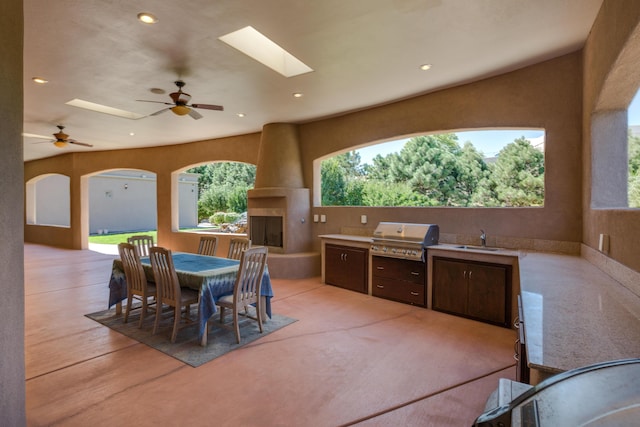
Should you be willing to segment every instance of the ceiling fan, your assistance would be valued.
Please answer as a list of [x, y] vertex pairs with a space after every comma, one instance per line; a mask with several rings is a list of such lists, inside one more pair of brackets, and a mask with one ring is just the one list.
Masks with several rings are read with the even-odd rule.
[[158, 115], [166, 111], [170, 110], [175, 114], [181, 116], [189, 114], [188, 115], [197, 120], [203, 117], [201, 114], [193, 109], [196, 108], [222, 111], [224, 106], [207, 104], [188, 104], [192, 96], [182, 91], [182, 89], [185, 85], [185, 81], [178, 80], [173, 83], [179, 88], [177, 92], [170, 93], [170, 96], [173, 102], [150, 101], [148, 100], [137, 100], [143, 102], [150, 102], [159, 103], [171, 106], [150, 114], [150, 116]]
[[[41, 141], [44, 142], [52, 142], [55, 147], [60, 148], [64, 148], [67, 144], [71, 144], [89, 147], [93, 147], [93, 145], [77, 141], [69, 138], [69, 135], [63, 132], [64, 126], [60, 125], [56, 126], [60, 130], [52, 135], [56, 138], [49, 141]], [[31, 134], [23, 134], [24, 136], [31, 137], [41, 137], [43, 136]]]

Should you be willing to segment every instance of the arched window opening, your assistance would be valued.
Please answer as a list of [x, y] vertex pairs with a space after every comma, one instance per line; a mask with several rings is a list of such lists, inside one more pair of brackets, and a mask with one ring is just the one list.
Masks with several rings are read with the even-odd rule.
[[319, 169], [319, 176], [322, 206], [398, 206], [499, 207], [544, 207], [544, 178], [545, 166], [544, 157], [545, 131], [537, 129], [515, 129], [503, 130], [491, 129], [423, 135], [400, 139], [353, 150], [322, 159]]
[[156, 175], [148, 171], [136, 170], [114, 170], [91, 176], [89, 180], [89, 235], [97, 235], [130, 232], [137, 232], [156, 231], [157, 224]]
[[[197, 187], [195, 191], [197, 207], [197, 228], [209, 231], [244, 234], [247, 230], [247, 191], [254, 187], [256, 172], [256, 166], [251, 164], [229, 161], [220, 161], [197, 166], [186, 170], [187, 174], [197, 176]], [[178, 198], [182, 201], [193, 188], [180, 187]], [[188, 227], [181, 226], [181, 231], [189, 231]]]
[[70, 227], [70, 179], [68, 176], [59, 174], [47, 174], [30, 179], [26, 185], [26, 220], [27, 224], [66, 227]]
[[628, 111], [628, 124], [629, 128], [627, 141], [628, 163], [628, 176], [627, 178], [628, 186], [627, 190], [628, 194], [628, 204], [630, 208], [640, 208], [640, 89], [629, 106]]

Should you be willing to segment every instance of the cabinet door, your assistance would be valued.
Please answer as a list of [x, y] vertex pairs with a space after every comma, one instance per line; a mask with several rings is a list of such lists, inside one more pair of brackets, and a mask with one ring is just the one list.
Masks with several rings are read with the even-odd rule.
[[467, 314], [472, 317], [492, 323], [508, 326], [509, 320], [506, 316], [506, 289], [507, 285], [506, 280], [506, 267], [491, 265], [468, 264], [468, 310]]
[[468, 294], [466, 272], [466, 263], [448, 260], [434, 258], [433, 263], [433, 299], [432, 304], [434, 310], [463, 315], [467, 313], [467, 299]]
[[347, 247], [336, 245], [325, 245], [325, 282], [329, 284], [364, 293], [367, 293], [367, 249]]

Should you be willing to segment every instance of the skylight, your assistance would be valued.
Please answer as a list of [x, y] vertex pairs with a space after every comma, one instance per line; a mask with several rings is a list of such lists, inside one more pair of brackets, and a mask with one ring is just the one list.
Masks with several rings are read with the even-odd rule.
[[291, 77], [307, 73], [314, 70], [289, 53], [274, 42], [250, 26], [243, 28], [220, 37], [219, 39], [257, 61], [286, 77]]
[[106, 106], [99, 104], [79, 99], [73, 99], [65, 104], [81, 108], [86, 109], [119, 117], [133, 120], [137, 120], [145, 117], [144, 115]]

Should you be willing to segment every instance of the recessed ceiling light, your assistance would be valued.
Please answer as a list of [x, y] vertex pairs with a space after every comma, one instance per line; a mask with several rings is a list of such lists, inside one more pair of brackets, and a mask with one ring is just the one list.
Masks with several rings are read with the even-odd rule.
[[158, 94], [164, 94], [166, 93], [164, 89], [158, 88], [151, 88], [150, 91], [151, 93]]
[[286, 77], [291, 77], [307, 73], [314, 70], [305, 64], [264, 35], [250, 26], [241, 29], [219, 37], [219, 39], [248, 56]]
[[32, 80], [36, 83], [41, 84], [45, 84], [49, 81], [41, 77], [33, 77]]
[[241, 118], [245, 117], [245, 113], [240, 113], [242, 112], [238, 113], [237, 112], [237, 116]]
[[129, 135], [131, 136], [135, 136], [135, 133], [134, 132], [130, 132]]
[[293, 97], [298, 98], [299, 98], [303, 97], [303, 93], [297, 92], [295, 93], [293, 93]]
[[430, 64], [424, 64], [420, 66], [420, 69], [424, 71], [426, 71], [432, 68], [432, 65]]
[[138, 20], [146, 24], [153, 24], [158, 22], [158, 20], [153, 14], [149, 13], [139, 13], [137, 16]]

